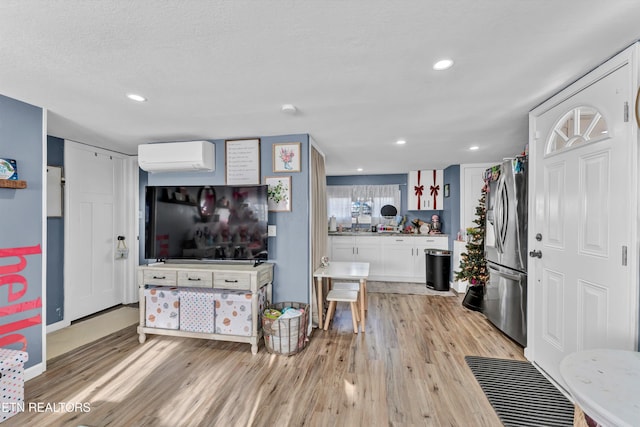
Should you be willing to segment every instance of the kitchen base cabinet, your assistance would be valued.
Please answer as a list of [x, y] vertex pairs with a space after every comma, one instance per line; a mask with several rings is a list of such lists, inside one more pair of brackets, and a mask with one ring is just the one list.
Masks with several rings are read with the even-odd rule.
[[415, 250], [416, 255], [414, 263], [414, 281], [426, 283], [426, 259], [425, 250], [432, 249], [449, 250], [448, 236], [426, 236], [424, 237], [415, 237], [416, 241], [415, 244], [416, 252]]
[[355, 250], [356, 242], [354, 236], [334, 236], [330, 238], [331, 247], [330, 245], [331, 251], [329, 257], [331, 261], [341, 261], [350, 262], [355, 261]]
[[412, 281], [414, 274], [414, 254], [416, 250], [412, 245], [413, 241], [413, 237], [390, 236], [384, 239], [382, 246], [382, 255], [384, 262], [383, 275], [387, 281]]
[[448, 249], [448, 237], [443, 235], [442, 236], [430, 235], [424, 236], [418, 235], [416, 236], [391, 236], [383, 241], [384, 274], [387, 280], [391, 280], [413, 282], [426, 283], [426, 262], [425, 249]]
[[333, 236], [330, 238], [331, 250], [329, 257], [331, 261], [362, 262], [367, 262], [370, 264], [369, 277], [372, 278], [383, 275], [383, 268], [381, 256], [381, 237], [373, 235], [357, 236], [351, 235], [349, 236]]
[[[140, 344], [146, 341], [146, 334], [152, 334], [249, 343], [253, 354], [258, 353], [258, 342], [262, 338], [261, 315], [261, 308], [269, 303], [272, 297], [273, 263], [263, 263], [255, 266], [251, 264], [171, 264], [158, 263], [138, 267], [137, 275], [140, 297], [139, 301], [140, 319], [137, 330]], [[194, 288], [216, 295], [224, 295], [227, 299], [238, 294], [246, 303], [250, 313], [247, 317], [248, 324], [238, 333], [219, 333], [199, 332], [151, 326], [147, 321], [147, 311], [146, 300], [153, 297], [150, 291], [170, 289], [179, 296], [181, 287], [185, 289]], [[195, 319], [196, 324], [210, 322], [209, 313], [203, 314], [202, 323]], [[178, 301], [176, 315], [180, 315]]]
[[347, 261], [370, 262], [369, 280], [399, 282], [416, 282], [425, 283], [426, 277], [426, 264], [425, 249], [437, 249], [448, 250], [448, 235], [411, 235], [372, 233], [364, 236], [342, 235], [336, 235], [330, 236], [330, 261]]

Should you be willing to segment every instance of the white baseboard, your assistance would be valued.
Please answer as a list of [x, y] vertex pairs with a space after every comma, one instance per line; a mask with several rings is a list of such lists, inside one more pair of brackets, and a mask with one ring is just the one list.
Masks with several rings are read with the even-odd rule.
[[45, 370], [45, 365], [44, 363], [40, 363], [25, 369], [24, 373], [25, 377], [25, 381], [27, 381], [38, 376], [44, 372]]
[[62, 321], [54, 323], [50, 325], [47, 325], [46, 329], [46, 333], [48, 334], [61, 329], [68, 327], [71, 323], [68, 321], [62, 320]]

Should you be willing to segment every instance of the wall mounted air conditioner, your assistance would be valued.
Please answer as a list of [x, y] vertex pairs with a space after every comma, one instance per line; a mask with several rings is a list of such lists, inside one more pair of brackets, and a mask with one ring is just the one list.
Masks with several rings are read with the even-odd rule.
[[148, 172], [167, 172], [190, 171], [215, 171], [215, 145], [208, 141], [189, 141], [187, 142], [174, 142], [164, 143], [142, 144], [138, 146], [138, 161], [140, 168]]

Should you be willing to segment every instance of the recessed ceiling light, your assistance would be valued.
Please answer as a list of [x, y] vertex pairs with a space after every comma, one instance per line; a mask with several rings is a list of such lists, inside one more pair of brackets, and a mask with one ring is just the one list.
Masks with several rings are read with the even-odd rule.
[[146, 100], [148, 99], [141, 95], [132, 93], [130, 93], [126, 95], [129, 99], [138, 102], [143, 102], [148, 101]]
[[402, 145], [406, 144], [406, 140], [400, 139], [401, 140], [397, 140], [396, 143], [396, 144], [401, 145]]
[[453, 65], [453, 60], [449, 59], [443, 59], [438, 61], [433, 65], [433, 69], [436, 70], [440, 71], [441, 70], [445, 70], [449, 68]]
[[359, 172], [362, 172], [363, 170], [363, 168], [357, 168], [358, 173]]
[[468, 148], [470, 149], [468, 150], [475, 151], [479, 149], [479, 146], [472, 146]]
[[292, 104], [283, 104], [281, 108], [281, 111], [288, 114], [296, 114], [297, 110], [297, 108]]

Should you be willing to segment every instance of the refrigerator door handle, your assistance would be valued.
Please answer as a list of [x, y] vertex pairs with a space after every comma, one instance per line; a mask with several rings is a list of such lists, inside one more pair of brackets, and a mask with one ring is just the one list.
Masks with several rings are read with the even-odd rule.
[[490, 273], [494, 273], [498, 275], [514, 281], [519, 281], [522, 276], [523, 275], [517, 274], [513, 274], [502, 271], [494, 268], [488, 265], [487, 268], [489, 269]]
[[496, 244], [497, 248], [500, 253], [504, 253], [504, 248], [503, 244], [504, 240], [504, 233], [502, 233], [504, 225], [504, 194], [503, 190], [504, 186], [504, 176], [502, 173], [496, 186], [495, 215], [494, 222], [493, 222], [495, 237], [496, 235]]

